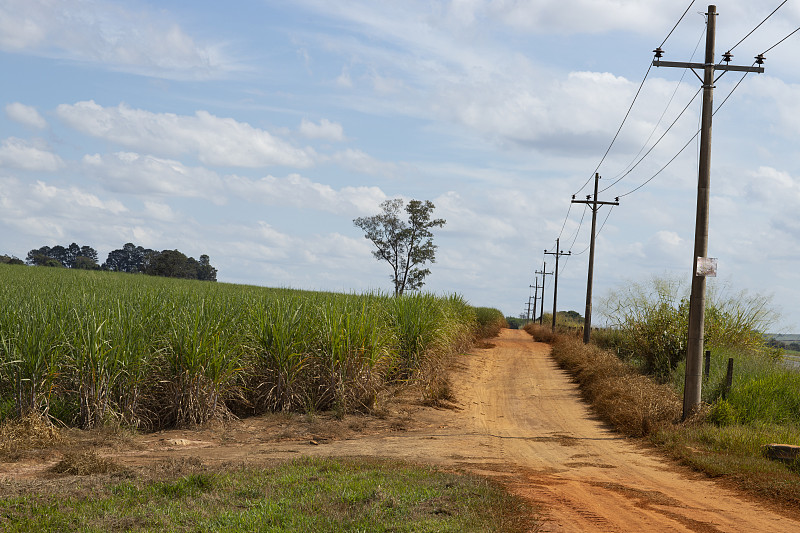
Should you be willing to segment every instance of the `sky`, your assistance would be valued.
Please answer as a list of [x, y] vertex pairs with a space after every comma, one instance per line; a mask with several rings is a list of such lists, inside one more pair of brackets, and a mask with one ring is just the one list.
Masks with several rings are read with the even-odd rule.
[[[0, 0], [0, 253], [24, 258], [30, 249], [74, 242], [96, 248], [101, 260], [127, 242], [158, 250], [177, 249], [193, 257], [208, 254], [221, 282], [351, 292], [392, 289], [389, 266], [372, 258], [372, 247], [352, 220], [378, 213], [381, 202], [394, 198], [431, 200], [447, 225], [434, 231], [437, 255], [424, 289], [442, 294], [459, 293], [473, 305], [495, 307], [512, 317], [525, 312], [537, 270], [553, 269], [556, 240], [573, 254], [559, 261], [558, 309], [584, 312], [591, 214], [570, 199], [590, 194], [595, 170], [601, 175], [599, 199], [621, 204], [599, 209], [593, 290], [596, 314], [603, 296], [656, 276], [691, 278], [697, 181], [700, 81], [690, 70], [650, 67], [655, 47], [662, 46], [665, 60], [703, 62], [706, 3], [690, 3], [671, 0], [304, 0], [280, 1]], [[727, 73], [716, 81], [712, 152], [709, 255], [718, 259], [718, 286], [770, 297], [782, 317], [779, 331], [800, 331], [800, 31], [767, 53], [764, 74]], [[800, 26], [800, 0], [790, 0], [737, 46], [781, 1], [717, 0], [717, 56], [733, 47], [733, 64], [745, 65]], [[551, 309], [553, 275], [546, 278], [546, 310]]]

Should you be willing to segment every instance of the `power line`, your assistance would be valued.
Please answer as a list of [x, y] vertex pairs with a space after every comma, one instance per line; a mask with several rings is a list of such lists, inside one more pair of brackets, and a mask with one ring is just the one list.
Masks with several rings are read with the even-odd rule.
[[763, 56], [793, 35], [799, 31], [800, 31], [800, 27], [799, 27], [790, 33], [785, 37], [759, 55]]
[[[653, 65], [651, 63], [648, 68], [626, 113], [618, 129], [600, 161], [595, 169], [586, 181], [574, 194], [575, 195], [579, 194], [594, 177], [615, 143], [635, 104], [646, 80]], [[680, 23], [691, 8], [695, 0], [692, 1], [658, 48], [661, 48], [666, 42]]]
[[647, 78], [652, 67], [652, 62], [648, 67], [644, 77], [641, 82], [632, 102], [631, 103], [618, 129], [611, 142], [597, 166], [590, 177], [575, 194], [575, 195], [579, 194], [592, 179], [597, 172], [612, 148], [620, 133], [636, 101]]
[[777, 7], [764, 19], [747, 34], [738, 42], [732, 47], [728, 49], [728, 55], [745, 40], [751, 35], [784, 5], [789, 1], [785, 0]]
[[573, 247], [577, 239], [578, 235], [583, 223], [588, 205], [584, 205], [584, 209], [577, 229], [576, 229], [573, 240], [569, 248], [570, 249]]
[[663, 41], [659, 47], [660, 48], [662, 48], [666, 42], [680, 23], [691, 8], [696, 0], [692, 0], [692, 1], [686, 9], [675, 25], [664, 40]]
[[[632, 166], [647, 147], [647, 146], [663, 120], [683, 82], [684, 79], [689, 69], [684, 69], [682, 75], [661, 115], [652, 130], [650, 134], [638, 152], [619, 174], [613, 178], [614, 180], [624, 177], [625, 172], [632, 170]], [[702, 40], [705, 33], [705, 25], [689, 60], [693, 59]]]
[[[620, 198], [627, 196], [639, 190], [651, 181], [667, 168], [695, 139], [700, 133], [699, 129], [678, 152], [660, 169], [651, 177], [637, 187], [626, 193], [619, 195]], [[712, 116], [716, 114], [724, 105], [744, 80], [749, 72], [745, 72], [734, 87], [720, 104], [717, 109], [713, 111]], [[796, 31], [800, 31], [799, 27]], [[757, 64], [757, 61], [752, 64]]]
[[702, 91], [702, 86], [694, 95], [692, 98], [666, 130], [646, 153], [639, 160], [639, 161], [619, 178], [603, 189], [599, 192], [604, 192], [618, 183], [627, 176], [649, 155], [683, 115]]
[[[588, 205], [584, 205], [584, 209], [578, 226], [574, 234], [574, 237], [569, 248], [570, 251], [574, 246], [576, 241], [583, 223]], [[564, 270], [571, 256], [567, 256], [567, 257], [561, 267], [561, 273]]]
[[[612, 205], [607, 214], [599, 230], [597, 231], [596, 236], [600, 235], [612, 211], [615, 206]], [[590, 246], [589, 244], [585, 249], [578, 253], [572, 254], [574, 256], [581, 255], [587, 251], [589, 250]]]

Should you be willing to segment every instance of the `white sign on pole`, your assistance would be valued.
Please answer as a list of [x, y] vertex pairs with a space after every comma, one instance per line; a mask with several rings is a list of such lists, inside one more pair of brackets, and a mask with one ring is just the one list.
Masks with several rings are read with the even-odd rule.
[[697, 257], [697, 271], [696, 275], [706, 277], [716, 277], [717, 273], [717, 258]]

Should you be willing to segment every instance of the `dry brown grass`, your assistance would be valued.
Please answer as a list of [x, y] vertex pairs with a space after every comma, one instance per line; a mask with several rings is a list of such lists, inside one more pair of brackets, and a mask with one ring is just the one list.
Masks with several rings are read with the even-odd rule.
[[44, 417], [36, 413], [32, 412], [18, 419], [9, 419], [0, 424], [0, 459], [8, 461], [18, 460], [25, 451], [45, 448], [60, 444], [65, 440], [60, 430]]
[[527, 332], [538, 342], [552, 343], [555, 339], [555, 335], [552, 331], [551, 327], [537, 324], [532, 322], [525, 325], [523, 329]]
[[553, 334], [550, 329], [539, 326], [526, 326], [526, 330], [538, 341], [552, 343], [552, 354], [561, 367], [570, 372], [581, 388], [582, 392], [602, 418], [628, 436], [645, 436], [658, 428], [678, 421], [681, 414], [681, 402], [675, 392], [667, 385], [660, 385], [626, 365], [614, 353], [592, 345], [586, 345], [579, 339], [566, 335]]
[[121, 468], [113, 460], [99, 456], [96, 452], [92, 451], [85, 452], [67, 453], [61, 460], [49, 470], [55, 474], [84, 476], [96, 474], [105, 474], [119, 471]]

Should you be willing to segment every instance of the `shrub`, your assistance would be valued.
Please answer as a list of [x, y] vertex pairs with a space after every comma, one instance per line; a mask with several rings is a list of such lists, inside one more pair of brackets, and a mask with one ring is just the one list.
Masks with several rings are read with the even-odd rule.
[[494, 308], [482, 307], [476, 307], [475, 311], [477, 323], [476, 334], [476, 338], [488, 338], [498, 336], [502, 328], [508, 328], [508, 323], [502, 312]]
[[[654, 277], [647, 283], [630, 283], [607, 296], [601, 303], [601, 313], [618, 333], [616, 338], [605, 336], [604, 341], [617, 348], [620, 356], [630, 360], [644, 371], [665, 382], [680, 363], [685, 360], [688, 329], [689, 302], [684, 285], [678, 278]], [[739, 350], [764, 350], [765, 342], [762, 334], [774, 321], [777, 315], [770, 307], [771, 297], [760, 295], [752, 295], [744, 291], [732, 293], [723, 285], [710, 284], [706, 300], [704, 345], [709, 349], [733, 347]]]

